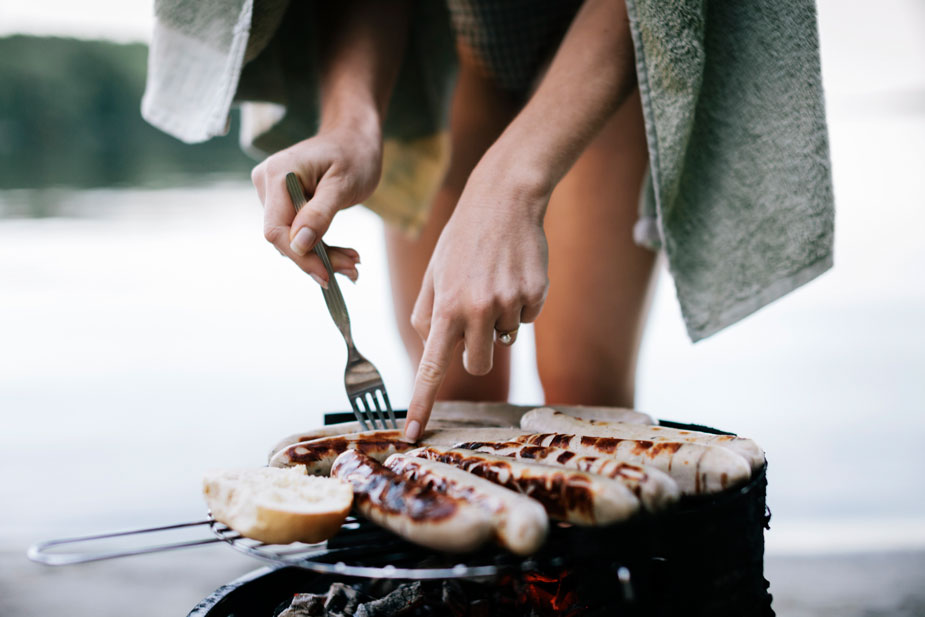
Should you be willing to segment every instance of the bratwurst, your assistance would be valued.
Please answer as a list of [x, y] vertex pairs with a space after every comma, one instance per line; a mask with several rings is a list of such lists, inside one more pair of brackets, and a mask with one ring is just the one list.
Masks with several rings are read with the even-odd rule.
[[728, 450], [708, 445], [684, 442], [637, 440], [553, 433], [524, 435], [513, 439], [518, 442], [533, 445], [562, 448], [579, 455], [611, 458], [622, 461], [655, 467], [668, 474], [677, 484], [683, 495], [699, 495], [719, 492], [745, 482], [750, 478], [751, 472], [748, 463], [740, 456]]
[[549, 465], [556, 465], [604, 476], [619, 481], [632, 491], [646, 510], [652, 512], [662, 510], [677, 502], [680, 496], [680, 490], [672, 478], [658, 469], [647, 465], [639, 465], [604, 457], [582, 456], [561, 448], [536, 446], [515, 442], [466, 442], [455, 445], [455, 447]]
[[468, 450], [435, 446], [427, 446], [409, 452], [407, 456], [414, 456], [449, 464], [523, 494], [540, 502], [545, 508], [550, 517], [581, 525], [603, 525], [627, 519], [639, 510], [639, 501], [628, 488], [619, 482], [605, 477], [580, 471], [527, 462]]
[[549, 408], [537, 408], [523, 415], [520, 422], [521, 428], [536, 433], [559, 433], [661, 442], [666, 441], [695, 443], [714, 446], [726, 449], [743, 457], [753, 470], [761, 469], [765, 461], [765, 453], [753, 440], [732, 435], [723, 435], [658, 426], [652, 426], [578, 417]]
[[335, 459], [342, 453], [348, 450], [357, 450], [380, 462], [392, 454], [413, 449], [416, 445], [402, 441], [402, 432], [397, 430], [380, 430], [325, 437], [289, 445], [275, 454], [269, 462], [269, 467], [287, 467], [295, 465], [305, 465], [308, 473], [312, 475], [329, 475]]
[[356, 450], [347, 450], [338, 456], [332, 467], [332, 475], [352, 484], [354, 492], [354, 505], [358, 511], [371, 521], [411, 541], [436, 550], [452, 552], [464, 552], [475, 550], [492, 536], [494, 529], [492, 518], [486, 511], [461, 499], [437, 491], [431, 487], [400, 476], [374, 459]]
[[487, 511], [493, 519], [497, 541], [512, 552], [523, 555], [530, 554], [538, 550], [545, 540], [548, 528], [548, 518], [542, 505], [533, 499], [498, 485], [448, 464], [400, 454], [394, 454], [385, 461], [385, 466], [402, 476], [473, 504]]
[[270, 467], [286, 467], [294, 465], [305, 465], [309, 474], [316, 475], [328, 475], [334, 460], [339, 454], [349, 449], [358, 450], [381, 462], [394, 453], [407, 451], [423, 444], [430, 445], [450, 445], [463, 440], [496, 441], [506, 441], [527, 433], [521, 429], [513, 428], [451, 428], [426, 431], [419, 445], [404, 441], [402, 431], [396, 430], [380, 430], [324, 437], [290, 444], [274, 454], [269, 461]]

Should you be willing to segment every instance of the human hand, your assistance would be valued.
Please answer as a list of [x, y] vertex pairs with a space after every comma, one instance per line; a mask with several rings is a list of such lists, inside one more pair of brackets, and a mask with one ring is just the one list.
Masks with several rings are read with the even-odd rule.
[[[312, 252], [312, 248], [328, 229], [335, 214], [340, 210], [360, 202], [369, 196], [377, 186], [381, 172], [382, 147], [381, 138], [377, 131], [364, 131], [357, 127], [324, 129], [316, 136], [298, 143], [267, 158], [252, 171], [252, 181], [264, 206], [264, 237], [322, 286], [327, 287], [328, 274], [321, 260]], [[344, 274], [355, 281], [358, 275], [359, 254], [353, 249], [329, 246], [328, 253], [334, 271]], [[285, 175], [294, 171], [299, 177], [309, 200], [297, 215], [286, 190]]]
[[424, 341], [424, 350], [418, 369], [407, 417], [405, 437], [414, 442], [420, 437], [429, 417], [436, 396], [459, 342], [464, 343], [463, 361], [465, 369], [473, 375], [484, 375], [492, 369], [494, 340], [497, 332], [511, 332], [510, 345], [520, 324], [534, 321], [542, 308], [548, 288], [547, 263], [547, 244], [542, 222], [549, 195], [545, 190], [536, 190], [513, 179], [498, 166], [482, 163], [471, 175], [454, 212], [441, 234], [429, 263], [411, 319], [412, 324]]

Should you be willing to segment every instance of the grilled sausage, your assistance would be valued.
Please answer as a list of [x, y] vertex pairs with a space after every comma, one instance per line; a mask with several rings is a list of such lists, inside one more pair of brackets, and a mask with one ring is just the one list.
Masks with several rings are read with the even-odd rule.
[[[277, 453], [294, 444], [326, 437], [354, 434], [360, 432], [365, 432], [359, 422], [352, 421], [333, 424], [290, 435], [279, 441], [270, 451], [268, 460], [272, 460]], [[471, 430], [470, 425], [464, 426], [462, 420], [446, 420], [432, 418], [428, 425], [429, 431], [438, 431], [442, 429], [462, 429]], [[514, 426], [508, 428], [508, 434], [524, 433]], [[400, 431], [404, 428], [405, 419], [398, 419], [397, 424]], [[519, 414], [517, 420], [519, 421]]]
[[436, 550], [452, 552], [464, 552], [476, 549], [492, 536], [494, 528], [491, 516], [484, 510], [461, 499], [437, 491], [431, 487], [400, 476], [374, 459], [356, 450], [347, 450], [338, 456], [332, 467], [332, 475], [350, 483], [354, 490], [354, 504], [358, 511], [371, 521], [411, 541]]
[[357, 450], [379, 461], [383, 461], [391, 454], [412, 449], [417, 446], [403, 441], [401, 431], [392, 430], [388, 431], [373, 431], [321, 438], [290, 445], [277, 453], [269, 462], [270, 467], [288, 467], [294, 465], [305, 465], [309, 474], [318, 475], [329, 475], [335, 459], [342, 453], [348, 450]]
[[731, 451], [744, 458], [753, 470], [761, 469], [765, 461], [764, 452], [753, 440], [730, 435], [718, 435], [696, 431], [682, 430], [658, 426], [645, 426], [576, 417], [548, 408], [539, 408], [526, 413], [521, 419], [521, 427], [535, 433], [558, 433], [653, 441], [658, 442], [667, 441], [699, 443], [723, 448]]
[[[469, 426], [517, 427], [521, 416], [538, 406], [514, 405], [504, 402], [439, 401], [434, 404], [430, 422], [459, 422]], [[549, 405], [555, 409], [573, 415], [590, 418], [641, 424], [655, 424], [654, 420], [646, 414], [634, 410], [611, 407], [595, 407], [560, 405]], [[434, 424], [428, 424], [433, 428], [439, 428]]]
[[549, 433], [520, 436], [513, 441], [534, 445], [563, 448], [580, 455], [612, 458], [637, 464], [654, 466], [673, 478], [684, 495], [695, 495], [715, 493], [745, 482], [751, 476], [749, 465], [743, 458], [728, 450], [708, 445], [684, 442], [637, 440], [589, 436]]
[[537, 501], [455, 467], [444, 463], [394, 453], [385, 461], [385, 466], [402, 476], [431, 487], [439, 492], [463, 499], [486, 510], [493, 519], [497, 541], [512, 552], [523, 555], [530, 554], [538, 550], [545, 540], [548, 529], [548, 518], [542, 505]]
[[[404, 442], [402, 430], [379, 430], [375, 431], [340, 433], [323, 437], [312, 437], [310, 433], [301, 436], [310, 437], [285, 445], [281, 441], [269, 459], [269, 466], [281, 467], [302, 464], [306, 465], [310, 474], [319, 475], [327, 475], [335, 457], [346, 449], [358, 449], [381, 461], [393, 453], [406, 451], [418, 446]], [[529, 432], [516, 428], [451, 428], [427, 430], [419, 444], [449, 445], [466, 440], [493, 441], [506, 441]], [[359, 427], [358, 423], [344, 423], [319, 429], [321, 433], [328, 428], [335, 430], [351, 427], [355, 429]], [[294, 439], [300, 436], [294, 435], [285, 440]]]
[[[289, 446], [300, 442], [311, 441], [322, 438], [349, 434], [361, 432], [362, 428], [358, 421], [347, 422], [332, 424], [310, 430], [297, 433], [288, 436], [279, 441], [271, 450], [267, 460], [272, 460], [275, 455]], [[403, 429], [403, 424], [404, 420], [399, 420], [399, 430]]]
[[455, 445], [459, 448], [551, 465], [558, 465], [604, 476], [620, 481], [633, 492], [645, 509], [651, 512], [662, 510], [679, 500], [680, 494], [678, 486], [672, 478], [660, 470], [651, 466], [635, 464], [604, 457], [582, 456], [561, 448], [536, 446], [515, 442], [466, 442]]
[[639, 425], [655, 425], [656, 421], [649, 415], [638, 411], [624, 408], [593, 406], [574, 406], [552, 405], [550, 408], [573, 417], [578, 417], [590, 420], [610, 422], [616, 422]]
[[[523, 406], [494, 402], [438, 401], [434, 406], [428, 428], [434, 430], [457, 428], [507, 427], [516, 428], [522, 415], [536, 406]], [[596, 420], [652, 425], [656, 422], [648, 415], [637, 411], [619, 408], [553, 405], [553, 408], [573, 416]], [[287, 436], [278, 442], [271, 450], [267, 460], [272, 459], [278, 452], [293, 444], [333, 436], [359, 432], [363, 430], [359, 422], [351, 421], [316, 428]], [[403, 429], [404, 419], [398, 419], [398, 430]], [[486, 437], [468, 437], [487, 441]]]
[[427, 446], [409, 452], [408, 455], [450, 464], [533, 498], [543, 505], [550, 517], [581, 525], [603, 525], [627, 519], [639, 509], [639, 500], [620, 482], [594, 474], [534, 463], [527, 463], [508, 458], [462, 449], [448, 448], [437, 446]]
[[530, 432], [516, 428], [491, 428], [475, 427], [473, 428], [455, 428], [431, 430], [425, 431], [420, 441], [420, 445], [450, 446], [461, 441], [477, 440], [482, 441], [507, 441]]

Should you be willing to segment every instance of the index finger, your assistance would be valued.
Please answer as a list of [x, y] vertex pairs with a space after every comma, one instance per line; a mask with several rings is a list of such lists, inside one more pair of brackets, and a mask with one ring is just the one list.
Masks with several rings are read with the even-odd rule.
[[433, 322], [416, 375], [412, 396], [408, 409], [404, 437], [413, 443], [419, 439], [428, 420], [439, 388], [442, 383], [450, 364], [453, 353], [461, 337], [461, 333], [449, 322], [442, 320]]

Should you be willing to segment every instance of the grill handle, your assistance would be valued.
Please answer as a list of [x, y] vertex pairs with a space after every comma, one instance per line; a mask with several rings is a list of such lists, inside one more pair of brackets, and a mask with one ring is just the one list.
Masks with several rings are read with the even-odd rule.
[[183, 523], [164, 526], [120, 532], [51, 540], [37, 543], [29, 547], [27, 557], [34, 562], [52, 566], [59, 566], [92, 562], [137, 555], [162, 552], [225, 541], [219, 537], [163, 544], [154, 544], [121, 551], [61, 553], [52, 551], [57, 547], [121, 537], [133, 536], [207, 525], [211, 525], [214, 521], [208, 519], [200, 521]]

